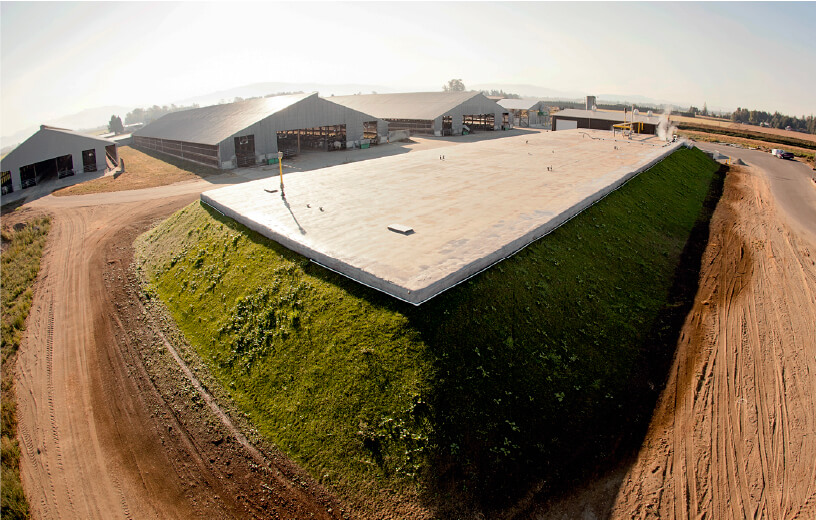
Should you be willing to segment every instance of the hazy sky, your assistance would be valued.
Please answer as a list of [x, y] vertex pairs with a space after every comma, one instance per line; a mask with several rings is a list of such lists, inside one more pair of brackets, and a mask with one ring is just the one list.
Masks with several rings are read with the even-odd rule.
[[109, 105], [141, 106], [170, 103], [222, 89], [264, 81], [371, 84], [407, 90], [437, 90], [450, 78], [462, 78], [465, 84], [528, 84], [577, 93], [638, 95], [685, 104], [733, 109], [739, 106], [799, 115], [815, 113], [815, 2], [771, 3], [577, 2], [331, 3], [11, 2], [0, 2], [0, 135], [9, 135], [23, 128], [88, 108]]

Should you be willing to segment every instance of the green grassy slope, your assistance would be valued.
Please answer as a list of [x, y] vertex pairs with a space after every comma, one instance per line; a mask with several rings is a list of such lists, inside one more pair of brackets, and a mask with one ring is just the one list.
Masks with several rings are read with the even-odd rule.
[[416, 309], [324, 269], [195, 202], [140, 238], [137, 253], [151, 293], [163, 299], [184, 334], [260, 432], [352, 502], [387, 489], [416, 496], [443, 516], [465, 512], [460, 506], [476, 500], [476, 508], [495, 509], [534, 481], [563, 482], [602, 459], [635, 419], [638, 408], [631, 405], [645, 394], [650, 353], [674, 347], [665, 315], [679, 303], [669, 301], [681, 255], [719, 168], [699, 150], [681, 150], [527, 249]]
[[50, 217], [41, 217], [27, 221], [23, 228], [4, 227], [2, 231], [3, 248], [0, 265], [0, 299], [2, 303], [1, 327], [2, 331], [0, 349], [2, 356], [2, 477], [2, 498], [0, 505], [3, 519], [27, 519], [29, 515], [29, 506], [20, 482], [19, 465], [20, 450], [16, 434], [17, 429], [16, 402], [14, 387], [13, 369], [33, 297], [32, 287], [39, 271], [41, 257], [50, 227]]

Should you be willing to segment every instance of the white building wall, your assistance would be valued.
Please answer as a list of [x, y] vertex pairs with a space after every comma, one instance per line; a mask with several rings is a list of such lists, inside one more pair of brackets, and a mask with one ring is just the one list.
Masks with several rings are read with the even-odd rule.
[[25, 166], [70, 154], [72, 157], [73, 167], [76, 177], [84, 174], [82, 155], [83, 150], [95, 149], [97, 171], [104, 171], [107, 167], [105, 147], [114, 143], [87, 136], [79, 135], [46, 128], [40, 130], [10, 153], [0, 162], [0, 171], [10, 171], [13, 193], [23, 190], [22, 186], [20, 169]]

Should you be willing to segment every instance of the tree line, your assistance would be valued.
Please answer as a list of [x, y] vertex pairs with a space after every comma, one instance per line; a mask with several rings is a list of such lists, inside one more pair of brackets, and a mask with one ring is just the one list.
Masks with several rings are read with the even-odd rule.
[[738, 107], [730, 116], [731, 121], [753, 125], [767, 126], [772, 128], [785, 129], [789, 127], [793, 130], [807, 132], [811, 134], [815, 134], [815, 117], [812, 115], [799, 118], [786, 115], [775, 112], [771, 114], [765, 111], [750, 110], [745, 108]]
[[147, 124], [168, 113], [195, 108], [199, 108], [199, 104], [193, 104], [189, 106], [178, 106], [172, 103], [170, 106], [166, 105], [161, 106], [155, 105], [145, 108], [136, 108], [130, 112], [127, 113], [125, 117], [125, 124], [143, 123]]

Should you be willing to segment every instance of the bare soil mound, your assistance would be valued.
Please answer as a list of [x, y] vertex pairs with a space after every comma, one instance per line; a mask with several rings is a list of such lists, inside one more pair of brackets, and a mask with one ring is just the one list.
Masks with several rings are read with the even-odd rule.
[[739, 167], [727, 177], [723, 198], [713, 217], [710, 243], [703, 258], [699, 293], [681, 335], [672, 368], [641, 451], [623, 482], [610, 515], [615, 518], [815, 518], [815, 255], [802, 240], [781, 224], [766, 180], [749, 167]]

